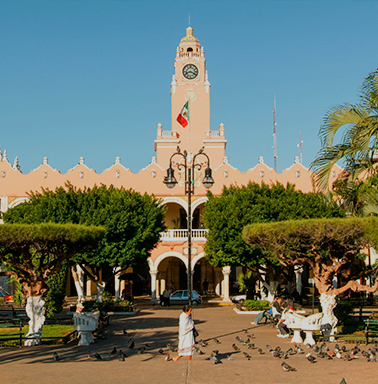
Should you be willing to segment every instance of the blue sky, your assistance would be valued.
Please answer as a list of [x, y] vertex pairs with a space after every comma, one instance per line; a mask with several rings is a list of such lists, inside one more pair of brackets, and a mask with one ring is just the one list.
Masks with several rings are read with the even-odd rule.
[[0, 0], [0, 147], [6, 150], [11, 163], [18, 155], [23, 173], [39, 166], [44, 156], [49, 157], [49, 163], [63, 173], [77, 164], [80, 156], [84, 156], [87, 165], [99, 172], [112, 165], [116, 156], [120, 156], [123, 164], [134, 172], [146, 166], [155, 153], [153, 144], [157, 123], [162, 123], [165, 130], [170, 130], [170, 85], [176, 48], [187, 29], [189, 11], [194, 34], [204, 47], [211, 86], [211, 127], [216, 130], [223, 121], [228, 141], [226, 152], [230, 163], [243, 171], [255, 165], [261, 155], [269, 166], [273, 167], [272, 111], [275, 92], [277, 100], [277, 132], [278, 172], [290, 166], [297, 155], [300, 131], [303, 139], [303, 164], [308, 167], [320, 147], [318, 133], [321, 121], [330, 107], [346, 102], [358, 103], [359, 88], [364, 78], [378, 67], [378, 50], [376, 44], [378, 33], [378, 1], [289, 1], [283, 0], [261, 1], [170, 1], [95, 1], [36, 1]]

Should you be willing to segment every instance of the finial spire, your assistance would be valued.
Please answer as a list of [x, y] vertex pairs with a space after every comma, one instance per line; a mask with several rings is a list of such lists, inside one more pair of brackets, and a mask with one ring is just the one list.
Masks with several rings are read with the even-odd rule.
[[189, 24], [189, 28], [191, 25], [190, 13], [190, 11], [188, 14]]

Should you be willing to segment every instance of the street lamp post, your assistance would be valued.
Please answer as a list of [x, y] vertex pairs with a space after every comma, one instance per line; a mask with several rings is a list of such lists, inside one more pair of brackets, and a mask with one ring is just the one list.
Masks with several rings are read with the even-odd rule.
[[[178, 146], [177, 150], [170, 158], [169, 168], [167, 170], [167, 175], [163, 181], [167, 186], [169, 188], [174, 188], [177, 183], [177, 181], [174, 175], [174, 170], [172, 166], [175, 165], [179, 171], [184, 171], [185, 177], [185, 192], [188, 196], [188, 210], [187, 219], [188, 241], [188, 266], [187, 281], [189, 305], [192, 305], [192, 271], [191, 267], [192, 245], [192, 215], [191, 198], [194, 193], [194, 174], [195, 170], [201, 170], [206, 164], [205, 173], [202, 182], [205, 188], [210, 188], [214, 183], [212, 176], [212, 171], [210, 167], [210, 160], [207, 154], [204, 153], [204, 148], [202, 148], [194, 155], [192, 155], [186, 151], [182, 152]], [[173, 158], [179, 156], [185, 161], [182, 163], [173, 163]], [[199, 162], [200, 157], [205, 157], [205, 162]]]

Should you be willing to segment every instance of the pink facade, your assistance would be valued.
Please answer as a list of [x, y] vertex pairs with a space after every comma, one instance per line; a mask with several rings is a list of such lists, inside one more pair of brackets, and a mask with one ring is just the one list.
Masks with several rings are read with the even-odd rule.
[[[241, 172], [229, 163], [225, 153], [227, 143], [224, 124], [220, 124], [218, 131], [210, 129], [210, 90], [211, 86], [206, 68], [206, 62], [204, 49], [193, 35], [193, 28], [187, 27], [186, 36], [182, 38], [174, 56], [174, 72], [171, 84], [171, 126], [169, 130], [163, 130], [162, 124], [157, 124], [157, 135], [154, 143], [156, 155], [146, 167], [135, 174], [121, 164], [120, 159], [116, 158], [114, 164], [99, 174], [87, 166], [82, 157], [75, 167], [63, 173], [50, 166], [46, 157], [39, 167], [26, 174], [20, 172], [17, 161], [13, 165], [8, 162], [6, 155], [0, 154], [0, 195], [2, 212], [26, 200], [30, 191], [52, 190], [68, 182], [79, 188], [90, 187], [101, 184], [118, 187], [131, 188], [142, 193], [154, 194], [162, 199], [162, 203], [168, 205], [166, 223], [169, 230], [162, 235], [160, 244], [152, 251], [149, 263], [151, 278], [151, 294], [154, 299], [164, 288], [179, 289], [183, 284], [182, 271], [187, 269], [187, 236], [185, 218], [187, 211], [187, 201], [181, 174], [175, 173], [179, 185], [169, 190], [163, 182], [171, 155], [176, 151], [177, 146], [191, 153], [197, 153], [202, 146], [209, 157], [215, 183], [211, 189], [214, 194], [220, 194], [224, 185], [245, 185], [250, 181], [269, 184], [279, 182], [285, 185], [289, 182], [304, 192], [313, 191], [311, 171], [299, 163], [299, 158], [295, 158], [292, 164], [281, 173], [277, 173], [256, 156], [257, 164], [246, 172]], [[192, 269], [194, 273], [194, 289], [206, 278], [210, 284], [209, 290], [228, 299], [228, 277], [231, 270], [227, 267], [220, 269], [212, 268], [204, 259], [205, 230], [199, 228], [201, 220], [201, 211], [206, 201], [206, 191], [201, 182], [203, 171], [195, 174], [195, 193], [192, 204], [194, 214], [193, 225]], [[175, 120], [186, 101], [189, 101], [189, 126], [184, 128]], [[335, 166], [331, 179], [336, 179], [341, 169]], [[122, 287], [116, 285], [116, 291]]]

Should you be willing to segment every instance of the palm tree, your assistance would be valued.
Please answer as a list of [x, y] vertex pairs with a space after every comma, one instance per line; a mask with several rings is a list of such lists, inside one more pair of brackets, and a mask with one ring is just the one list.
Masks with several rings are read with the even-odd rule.
[[[368, 76], [364, 81], [361, 88], [360, 103], [355, 105], [347, 104], [334, 107], [327, 112], [319, 132], [322, 146], [310, 168], [314, 171], [314, 182], [316, 187], [321, 190], [327, 190], [329, 186], [329, 180], [332, 168], [339, 161], [341, 161], [345, 171], [339, 177], [352, 187], [359, 176], [365, 178], [371, 176], [375, 171], [375, 165], [378, 161], [378, 68]], [[335, 135], [343, 129], [340, 143], [334, 143]]]

